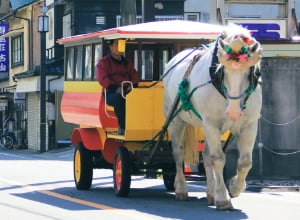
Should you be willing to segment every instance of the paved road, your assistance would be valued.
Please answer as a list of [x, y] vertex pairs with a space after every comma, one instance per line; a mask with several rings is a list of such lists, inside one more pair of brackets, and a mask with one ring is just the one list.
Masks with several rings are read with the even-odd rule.
[[205, 183], [197, 181], [189, 181], [189, 201], [183, 202], [175, 201], [174, 193], [166, 192], [161, 179], [145, 179], [141, 177], [133, 177], [130, 195], [127, 199], [114, 196], [112, 181], [112, 172], [108, 170], [94, 170], [93, 188], [89, 191], [79, 191], [75, 189], [73, 180], [72, 165], [73, 149], [66, 148], [41, 154], [24, 151], [0, 151], [0, 219], [28, 219], [32, 220], [55, 219], [72, 220], [81, 219], [120, 219], [124, 220], [159, 219], [182, 219], [186, 220], [203, 219], [252, 219], [256, 220], [265, 219], [279, 220], [290, 219], [300, 219], [300, 197], [299, 188], [292, 191], [272, 190], [259, 190], [262, 188], [254, 187], [255, 191], [246, 191], [239, 197], [231, 200], [237, 211], [229, 212], [222, 212], [216, 211], [214, 206], [208, 206], [205, 197]]

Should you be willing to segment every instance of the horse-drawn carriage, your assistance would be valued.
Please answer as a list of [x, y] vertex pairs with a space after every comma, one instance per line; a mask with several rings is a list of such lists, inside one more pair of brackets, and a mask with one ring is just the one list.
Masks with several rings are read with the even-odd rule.
[[[218, 179], [223, 165], [224, 159], [218, 148], [220, 140], [226, 140], [228, 136], [221, 134], [230, 129], [238, 136], [240, 130], [245, 135], [244, 123], [253, 128], [247, 139], [250, 148], [253, 141], [255, 126], [260, 107], [253, 104], [255, 99], [259, 98], [260, 91], [256, 92], [257, 80], [255, 68], [247, 72], [250, 66], [255, 66], [258, 61], [259, 52], [258, 43], [244, 32], [235, 34], [235, 44], [231, 44], [232, 36], [215, 41], [224, 31], [224, 27], [194, 22], [178, 21], [169, 22], [154, 22], [115, 28], [103, 31], [60, 39], [59, 43], [64, 44], [66, 57], [64, 93], [61, 104], [61, 111], [64, 121], [81, 125], [73, 131], [71, 139], [72, 143], [76, 147], [74, 155], [74, 176], [76, 187], [80, 189], [90, 189], [93, 176], [93, 168], [112, 168], [115, 193], [119, 196], [127, 196], [130, 189], [131, 175], [144, 174], [148, 172], [161, 172], [165, 187], [169, 190], [175, 190], [177, 198], [184, 200], [187, 196], [186, 185], [183, 172], [184, 162], [192, 163], [199, 162], [199, 146], [204, 140], [203, 130], [193, 128], [202, 124], [210, 145], [216, 145], [205, 153], [212, 153], [212, 157], [215, 161], [206, 158], [207, 163], [206, 170], [215, 169], [214, 174], [207, 174], [208, 181], [212, 181], [215, 174]], [[141, 79], [138, 88], [134, 88], [126, 97], [126, 129], [124, 135], [117, 134], [118, 123], [112, 108], [106, 104], [105, 93], [95, 78], [95, 64], [105, 51], [105, 43], [106, 39], [122, 39], [126, 44], [126, 56], [133, 59]], [[214, 196], [212, 183], [208, 183], [208, 199], [210, 203], [216, 203], [218, 209], [226, 210], [232, 208], [226, 189]], [[229, 190], [234, 197], [244, 190], [232, 183], [236, 189]], [[192, 150], [186, 150], [183, 157], [184, 139], [190, 142], [186, 146], [197, 146]], [[231, 67], [225, 64], [223, 69], [217, 62], [217, 51], [224, 63], [230, 63]], [[232, 69], [236, 76], [233, 83], [227, 75], [228, 69]], [[211, 74], [202, 74], [202, 79], [195, 75], [195, 68], [199, 72], [207, 72], [211, 68]], [[236, 107], [242, 104], [249, 106], [245, 109], [241, 120], [241, 111]], [[212, 42], [216, 42], [209, 48], [201, 46]], [[185, 48], [193, 48], [180, 53], [174, 57], [174, 55]], [[244, 176], [249, 166], [241, 168]], [[228, 99], [232, 107], [226, 108]], [[249, 157], [249, 150], [246, 154], [241, 156]], [[207, 107], [198, 106], [199, 102]], [[240, 69], [246, 70], [240, 74]], [[250, 83], [244, 80], [250, 78]], [[252, 105], [257, 108], [254, 112]], [[218, 83], [221, 87], [216, 89]], [[195, 100], [197, 96], [202, 99]], [[241, 166], [245, 165], [240, 160]], [[218, 167], [213, 167], [216, 163]]]

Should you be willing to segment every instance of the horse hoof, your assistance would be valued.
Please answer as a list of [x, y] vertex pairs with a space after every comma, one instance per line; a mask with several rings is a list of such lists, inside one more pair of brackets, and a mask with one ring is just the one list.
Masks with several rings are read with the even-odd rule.
[[207, 195], [207, 201], [209, 206], [212, 205], [214, 205], [214, 197], [211, 195]]
[[176, 199], [179, 200], [187, 200], [188, 196], [188, 194], [183, 192], [181, 193], [176, 193]]
[[232, 205], [230, 200], [228, 201], [217, 201], [216, 204], [216, 209], [219, 211], [233, 211], [234, 209]]
[[246, 183], [245, 183], [238, 185], [236, 184], [235, 179], [236, 178], [232, 178], [227, 184], [227, 188], [229, 193], [229, 196], [232, 198], [238, 197], [241, 193], [242, 192], [244, 191], [246, 187]]
[[241, 194], [234, 194], [229, 190], [228, 189], [229, 193], [228, 191], [230, 198], [234, 198], [239, 196]]

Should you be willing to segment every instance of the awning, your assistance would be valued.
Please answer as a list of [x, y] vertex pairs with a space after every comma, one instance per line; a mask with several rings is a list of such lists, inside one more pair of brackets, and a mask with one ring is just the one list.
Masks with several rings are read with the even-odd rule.
[[119, 27], [100, 31], [91, 33], [72, 36], [67, 37], [56, 40], [60, 44], [73, 44], [77, 42], [89, 41], [97, 38], [112, 39], [125, 38], [132, 39], [199, 39], [203, 38], [210, 39], [216, 39], [224, 30], [223, 26], [204, 23], [191, 21], [179, 20], [173, 20], [169, 21], [160, 21], [144, 23]]
[[0, 37], [11, 37], [19, 35], [24, 32], [24, 27], [20, 27], [22, 28], [15, 29], [8, 32], [2, 35], [0, 35]]

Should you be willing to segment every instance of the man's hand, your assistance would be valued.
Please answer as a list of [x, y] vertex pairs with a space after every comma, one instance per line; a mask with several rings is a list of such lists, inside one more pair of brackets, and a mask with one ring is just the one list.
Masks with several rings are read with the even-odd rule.
[[116, 91], [116, 93], [117, 93], [121, 94], [122, 92], [121, 87], [118, 87]]
[[[129, 86], [125, 87], [124, 88], [124, 95], [128, 94], [132, 89], [130, 84]], [[122, 88], [120, 87], [118, 87], [116, 91], [116, 93], [122, 94]]]
[[125, 88], [125, 94], [128, 94], [132, 89], [130, 84], [129, 86]]

